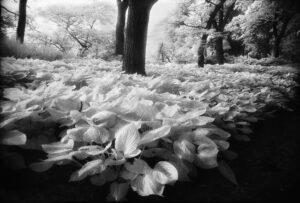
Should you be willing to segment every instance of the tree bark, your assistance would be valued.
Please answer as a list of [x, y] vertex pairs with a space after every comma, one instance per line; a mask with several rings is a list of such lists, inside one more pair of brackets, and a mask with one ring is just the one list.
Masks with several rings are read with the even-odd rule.
[[274, 40], [274, 43], [272, 52], [272, 56], [276, 58], [279, 57], [280, 53], [280, 43], [281, 39], [278, 38]]
[[[223, 41], [223, 37], [221, 36], [222, 37], [217, 37], [216, 42], [216, 55], [217, 63], [220, 65], [224, 64], [224, 58]], [[220, 11], [219, 12], [218, 26], [216, 28], [217, 31], [221, 33], [223, 33], [224, 29], [224, 12], [223, 14], [224, 7], [222, 3]]]
[[17, 30], [17, 34], [16, 39], [21, 43], [25, 42], [24, 41], [25, 30], [26, 22], [26, 8], [27, 0], [20, 0], [19, 3], [19, 16]]
[[224, 64], [224, 56], [223, 43], [223, 39], [222, 37], [218, 37], [216, 40], [216, 55], [217, 63], [220, 65]]
[[207, 39], [208, 35], [205, 33], [204, 33], [201, 38], [201, 40], [198, 50], [198, 67], [204, 67], [204, 54], [206, 47]]
[[[198, 50], [198, 67], [204, 67], [204, 62], [205, 56], [204, 58], [204, 53], [206, 49], [207, 37], [209, 36], [205, 33], [204, 33], [201, 38], [201, 41]], [[222, 7], [226, 0], [221, 0], [219, 4], [215, 5], [215, 7], [211, 14], [210, 14], [209, 18], [205, 27], [205, 29], [211, 29], [214, 20], [217, 14]]]
[[124, 38], [125, 32], [124, 34], [126, 15], [126, 11], [128, 7], [128, 0], [122, 0], [124, 1], [118, 0], [117, 0], [118, 12], [117, 22], [116, 27], [116, 41], [115, 54], [118, 55], [123, 55], [124, 47]]
[[272, 56], [276, 58], [280, 56], [280, 46], [282, 39], [284, 36], [288, 25], [292, 17], [293, 16], [286, 16], [284, 19], [279, 35], [277, 32], [277, 27], [278, 23], [274, 24], [273, 25], [273, 34], [275, 39], [274, 40], [273, 48], [272, 52]]
[[122, 70], [127, 73], [132, 74], [137, 73], [142, 75], [146, 75], [145, 68], [145, 60], [146, 50], [147, 34], [149, 17], [150, 11], [153, 5], [157, 0], [129, 0], [129, 7], [125, 40], [124, 53]]

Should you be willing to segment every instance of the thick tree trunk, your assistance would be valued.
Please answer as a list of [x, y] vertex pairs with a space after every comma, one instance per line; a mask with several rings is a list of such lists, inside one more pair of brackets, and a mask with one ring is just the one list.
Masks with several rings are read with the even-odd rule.
[[[198, 67], [204, 67], [204, 61], [205, 59], [204, 55], [206, 48], [207, 39], [208, 35], [207, 34], [203, 34], [201, 38], [201, 41], [198, 50]], [[208, 30], [212, 28], [211, 27], [213, 24], [213, 22], [220, 9], [224, 6], [222, 5], [227, 1], [225, 0], [220, 0], [220, 1], [217, 5], [216, 4], [214, 9], [211, 13], [208, 20], [205, 28]]]
[[224, 63], [224, 56], [223, 43], [223, 39], [222, 37], [218, 37], [216, 40], [216, 58], [219, 65], [225, 64]]
[[118, 55], [123, 55], [124, 47], [124, 34], [126, 15], [126, 11], [128, 7], [128, 0], [122, 0], [124, 1], [118, 0], [117, 0], [118, 12], [117, 22], [116, 27], [116, 43], [115, 54]]
[[124, 50], [123, 65], [122, 70], [128, 73], [132, 74], [137, 73], [142, 75], [146, 75], [145, 68], [145, 60], [146, 50], [147, 34], [148, 24], [150, 11], [153, 5], [157, 0], [129, 0], [129, 8], [128, 15], [126, 32], [125, 37], [125, 43]]
[[19, 5], [19, 16], [17, 30], [17, 34], [16, 39], [21, 43], [25, 42], [24, 41], [25, 30], [26, 22], [26, 8], [27, 0], [20, 0]]
[[204, 55], [206, 47], [207, 39], [208, 35], [205, 33], [204, 33], [201, 38], [201, 40], [198, 50], [198, 67], [204, 67], [204, 59], [205, 59]]
[[274, 40], [273, 48], [272, 52], [272, 56], [276, 58], [279, 57], [280, 53], [280, 44], [282, 40], [282, 37], [283, 39], [288, 25], [291, 19], [292, 19], [292, 15], [287, 15], [284, 19], [279, 35], [277, 32], [277, 23], [275, 24], [274, 22], [273, 27], [273, 34], [275, 39]]

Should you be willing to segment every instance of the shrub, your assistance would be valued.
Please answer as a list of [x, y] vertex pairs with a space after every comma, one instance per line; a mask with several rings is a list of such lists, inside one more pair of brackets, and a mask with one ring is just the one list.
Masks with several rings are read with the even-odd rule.
[[1, 47], [0, 54], [1, 57], [6, 57], [25, 58], [29, 58], [46, 60], [51, 61], [56, 60], [64, 58], [63, 57], [62, 53], [58, 51], [53, 48], [44, 46], [34, 46], [30, 44], [21, 44], [15, 40], [9, 39], [2, 39], [0, 42]]

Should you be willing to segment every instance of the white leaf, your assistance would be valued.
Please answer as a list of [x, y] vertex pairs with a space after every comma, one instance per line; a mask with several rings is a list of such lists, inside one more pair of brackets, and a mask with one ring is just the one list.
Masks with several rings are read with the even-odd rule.
[[43, 150], [47, 153], [50, 154], [61, 153], [68, 152], [72, 150], [74, 145], [74, 141], [72, 139], [68, 139], [66, 143], [61, 142], [57, 142], [49, 144], [42, 145]]
[[190, 142], [184, 139], [183, 140], [177, 141], [176, 140], [173, 144], [173, 148], [175, 153], [178, 157], [188, 161], [192, 163], [195, 157], [195, 145]]
[[199, 128], [194, 131], [193, 130], [194, 138], [195, 139], [200, 138], [206, 136], [216, 135], [217, 136], [221, 139], [227, 140], [225, 139], [227, 139], [231, 136], [230, 133], [227, 132], [218, 128]]
[[230, 146], [229, 142], [222, 140], [213, 140], [216, 144], [220, 150], [220, 151], [224, 151], [228, 149]]
[[184, 122], [191, 119], [198, 117], [202, 115], [206, 112], [206, 109], [201, 109], [203, 110], [192, 111], [187, 113], [183, 115], [178, 116], [178, 121], [180, 122]]
[[161, 112], [167, 117], [171, 118], [175, 116], [178, 112], [180, 108], [180, 105], [179, 107], [176, 103], [175, 105], [169, 106], [165, 106], [162, 110]]
[[19, 112], [12, 114], [4, 120], [4, 121], [0, 123], [0, 128], [3, 128], [10, 124], [22, 119], [23, 118], [30, 116], [32, 113], [33, 112], [26, 111], [24, 112]]
[[102, 154], [110, 148], [112, 143], [110, 141], [109, 145], [108, 143], [104, 149], [103, 147], [96, 145], [92, 145], [80, 147], [78, 150], [83, 151], [87, 154], [90, 155], [94, 156]]
[[116, 121], [117, 118], [116, 113], [109, 111], [101, 111], [97, 113], [91, 117], [92, 121], [97, 125], [105, 123], [103, 124], [107, 125], [105, 126], [109, 128], [115, 125]]
[[23, 133], [17, 130], [14, 130], [6, 132], [2, 135], [0, 142], [1, 140], [1, 144], [8, 145], [24, 145], [26, 142], [26, 135]]
[[159, 183], [158, 182], [154, 180], [153, 176], [150, 174], [145, 174], [143, 175], [139, 175], [136, 179], [131, 182], [131, 186], [133, 190], [137, 192], [139, 195], [144, 196], [153, 195], [157, 195], [162, 196], [164, 188], [164, 185]]
[[104, 169], [105, 171], [105, 165], [104, 165], [102, 160], [101, 159], [97, 159], [86, 163], [81, 169], [75, 172], [71, 175], [70, 181], [78, 181], [82, 180], [86, 177], [90, 175], [93, 175], [102, 172]]
[[164, 126], [162, 127], [161, 127], [157, 129], [146, 132], [144, 136], [141, 139], [139, 143], [139, 145], [146, 144], [154, 141], [167, 136], [169, 133], [171, 129], [171, 127], [169, 126]]
[[202, 126], [212, 122], [216, 119], [213, 118], [204, 116], [199, 116], [199, 117], [191, 119], [192, 124], [196, 126]]
[[70, 113], [70, 118], [75, 122], [79, 121], [82, 117], [82, 113], [77, 110], [71, 110]]
[[217, 160], [218, 148], [216, 144], [210, 139], [206, 137], [202, 137], [201, 139], [198, 139], [196, 144], [198, 144], [198, 152], [195, 160], [197, 165], [202, 168], [207, 169], [217, 167]]
[[159, 161], [155, 166], [153, 171], [153, 175], [156, 181], [162, 184], [168, 184], [173, 183], [178, 180], [178, 172], [174, 165], [168, 162], [164, 161]]
[[85, 133], [83, 135], [83, 141], [89, 143], [90, 143], [94, 142], [99, 144], [103, 144], [103, 143], [108, 141], [110, 136], [109, 132], [103, 127], [89, 127]]
[[76, 127], [78, 128], [68, 129], [67, 131], [67, 135], [71, 138], [76, 142], [83, 142], [83, 134], [87, 131], [88, 127]]
[[117, 131], [116, 136], [115, 145], [115, 149], [120, 152], [123, 152], [124, 156], [127, 157], [131, 157], [132, 154], [137, 155], [137, 150], [138, 144], [140, 140], [140, 136], [138, 130], [134, 124], [129, 124], [127, 125], [126, 125]]
[[145, 161], [141, 159], [134, 159], [134, 160], [133, 164], [131, 164], [127, 162], [125, 163], [124, 167], [129, 171], [136, 174], [143, 174], [147, 172], [151, 169]]

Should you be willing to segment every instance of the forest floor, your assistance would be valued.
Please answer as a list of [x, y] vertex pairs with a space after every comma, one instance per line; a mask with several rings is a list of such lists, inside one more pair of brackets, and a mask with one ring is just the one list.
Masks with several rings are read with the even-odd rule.
[[[217, 169], [207, 170], [198, 170], [198, 176], [191, 182], [178, 182], [173, 186], [167, 186], [164, 193], [164, 197], [151, 196], [147, 197], [138, 196], [135, 192], [130, 191], [127, 196], [128, 201], [187, 201], [210, 202], [241, 201], [253, 202], [260, 201], [276, 201], [291, 200], [298, 196], [297, 189], [300, 188], [300, 161], [299, 157], [300, 135], [300, 105], [299, 88], [298, 93], [289, 106], [294, 111], [288, 111], [282, 110], [277, 112], [274, 117], [266, 119], [255, 124], [252, 128], [254, 132], [251, 136], [251, 142], [242, 142], [231, 141], [231, 148], [238, 153], [239, 157], [229, 163], [235, 173], [239, 184], [237, 187], [223, 178]], [[50, 170], [38, 174], [28, 169], [16, 171], [1, 168], [0, 179], [0, 194], [1, 202], [92, 202], [104, 201], [109, 191], [108, 186], [100, 187], [91, 185], [88, 180], [77, 182], [68, 182], [70, 173], [75, 170], [74, 166], [55, 166]], [[27, 150], [23, 152], [25, 156], [35, 159], [32, 155], [39, 156]]]

